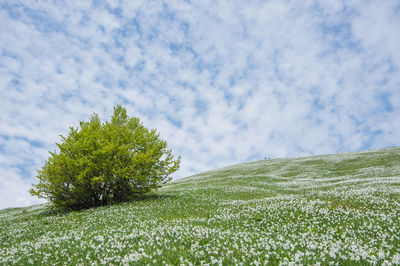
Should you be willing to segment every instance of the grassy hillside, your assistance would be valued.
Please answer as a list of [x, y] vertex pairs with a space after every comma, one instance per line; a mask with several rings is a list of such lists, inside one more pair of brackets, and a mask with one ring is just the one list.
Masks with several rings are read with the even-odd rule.
[[287, 159], [265, 160], [226, 167], [187, 178], [168, 184], [155, 193], [132, 202], [82, 211], [63, 212], [50, 210], [45, 206], [0, 210], [0, 264], [87, 264], [91, 262], [98, 264], [194, 264], [251, 265], [283, 263], [310, 264], [333, 262], [341, 264], [380, 264], [387, 263], [400, 264], [400, 147], [368, 152]]

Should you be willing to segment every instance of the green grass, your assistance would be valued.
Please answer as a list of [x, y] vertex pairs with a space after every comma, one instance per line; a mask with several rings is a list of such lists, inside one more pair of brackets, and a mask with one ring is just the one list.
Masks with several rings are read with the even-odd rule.
[[19, 264], [80, 264], [191, 265], [209, 264], [214, 265], [305, 264], [327, 264], [331, 263], [343, 265], [400, 264], [400, 147], [367, 152], [288, 159], [265, 160], [230, 166], [183, 179], [168, 184], [156, 192], [131, 202], [81, 211], [69, 211], [51, 210], [46, 205], [0, 210], [0, 265]]

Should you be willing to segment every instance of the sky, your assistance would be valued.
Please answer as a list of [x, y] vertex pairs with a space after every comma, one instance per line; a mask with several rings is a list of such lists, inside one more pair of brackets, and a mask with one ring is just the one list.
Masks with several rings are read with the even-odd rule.
[[36, 175], [62, 135], [67, 134], [70, 126], [78, 127], [80, 121], [88, 121], [92, 113], [97, 113], [102, 121], [109, 121], [114, 106], [120, 104], [126, 108], [129, 116], [139, 117], [146, 128], [156, 128], [176, 156], [181, 155], [181, 169], [173, 175], [174, 179], [233, 164], [264, 159], [359, 151], [400, 145], [400, 2], [396, 0], [305, 1], [177, 0], [126, 0], [94, 1], [0, 0], [0, 208], [27, 206], [44, 202], [28, 194], [31, 185], [38, 182]]

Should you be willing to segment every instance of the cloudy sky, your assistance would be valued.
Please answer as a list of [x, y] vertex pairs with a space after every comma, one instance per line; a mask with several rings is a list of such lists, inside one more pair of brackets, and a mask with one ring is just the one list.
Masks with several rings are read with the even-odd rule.
[[56, 147], [60, 134], [67, 134], [69, 126], [77, 126], [80, 120], [88, 120], [91, 113], [98, 113], [102, 121], [109, 120], [114, 105], [120, 104], [127, 108], [129, 115], [139, 117], [147, 128], [156, 128], [176, 155], [182, 155], [181, 169], [174, 175], [175, 179], [231, 164], [262, 159], [266, 156], [273, 158], [366, 150], [400, 145], [400, 1], [347, 1], [333, 0], [319, 1], [307, 0], [303, 1], [179, 0], [151, 1], [127, 0], [94, 1], [0, 0], [0, 208], [31, 205], [42, 202], [29, 196], [27, 191], [36, 180], [36, 172]]

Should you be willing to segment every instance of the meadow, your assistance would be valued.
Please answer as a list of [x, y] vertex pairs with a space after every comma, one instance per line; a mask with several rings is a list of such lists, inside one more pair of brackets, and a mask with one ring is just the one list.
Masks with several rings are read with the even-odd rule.
[[166, 184], [158, 191], [129, 202], [86, 210], [70, 211], [51, 209], [46, 205], [0, 210], [0, 265], [54, 264], [65, 265], [87, 264], [98, 265], [110, 264], [121, 265], [337, 265], [400, 265], [400, 147], [366, 152], [285, 159], [265, 160], [235, 165], [203, 173]]

